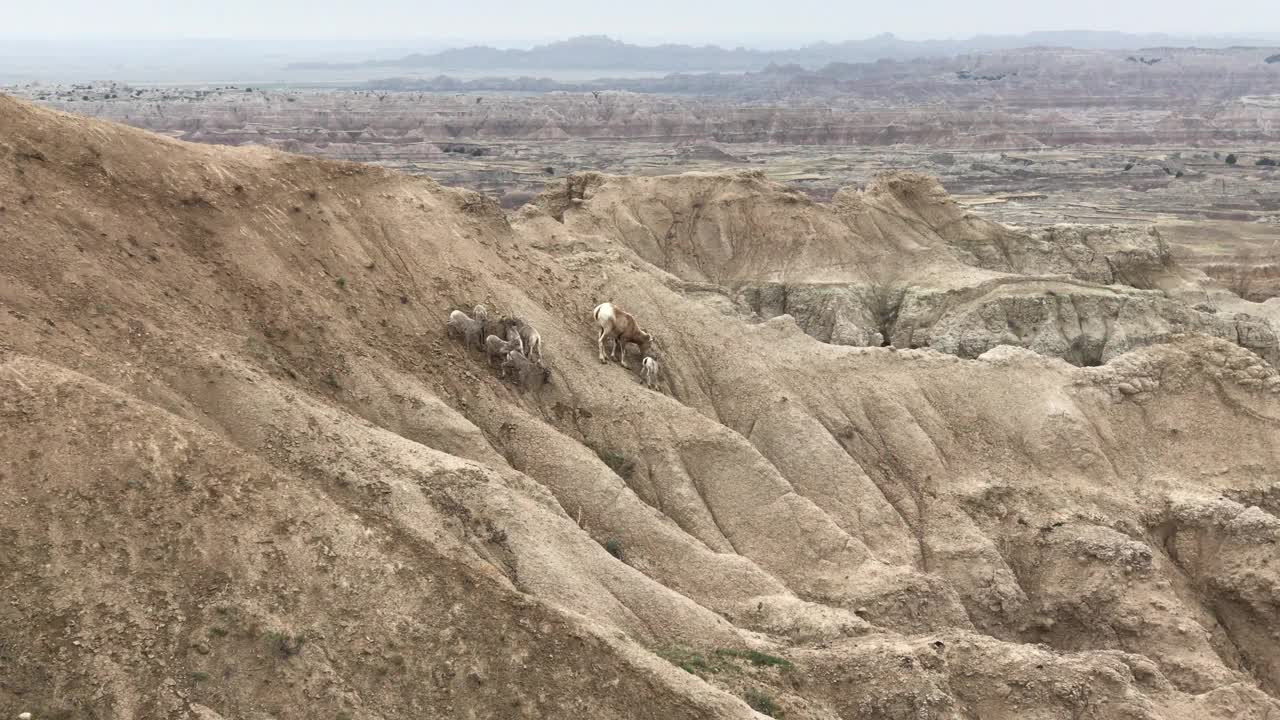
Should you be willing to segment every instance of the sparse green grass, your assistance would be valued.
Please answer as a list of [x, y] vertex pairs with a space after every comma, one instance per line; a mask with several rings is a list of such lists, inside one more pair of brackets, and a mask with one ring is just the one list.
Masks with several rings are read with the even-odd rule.
[[198, 671], [191, 673], [191, 679], [195, 682], [199, 683], [208, 681], [211, 677], [207, 672]]
[[678, 646], [671, 646], [657, 651], [657, 655], [688, 672], [699, 675], [742, 669], [736, 661], [745, 660], [757, 667], [775, 667], [785, 670], [794, 669], [794, 664], [784, 658], [752, 650], [742, 650], [721, 648], [704, 655], [686, 647]]
[[346, 289], [347, 281], [345, 277], [338, 277], [336, 280], [337, 287], [341, 289]]
[[673, 646], [656, 651], [658, 656], [689, 673], [701, 676], [707, 674], [716, 673], [720, 669], [708, 658], [689, 649], [678, 646]]
[[794, 664], [783, 658], [752, 650], [719, 649], [714, 652], [718, 655], [749, 660], [754, 665], [763, 667], [774, 666], [786, 670], [794, 669]]
[[744, 694], [743, 698], [752, 709], [773, 718], [783, 718], [784, 714], [771, 696], [763, 692], [753, 689], [748, 689]]
[[229, 633], [228, 629], [220, 626], [215, 626], [210, 628], [208, 632], [211, 637], [217, 637], [219, 638], [227, 636]]

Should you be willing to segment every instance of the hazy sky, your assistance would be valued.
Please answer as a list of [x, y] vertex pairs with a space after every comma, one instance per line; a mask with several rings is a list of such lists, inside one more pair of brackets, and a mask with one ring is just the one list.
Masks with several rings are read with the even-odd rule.
[[876, 0], [869, 2], [830, 0], [495, 0], [207, 0], [0, 0], [4, 8], [0, 35], [34, 34], [59, 36], [112, 34], [182, 36], [335, 38], [345, 36], [434, 38], [510, 44], [582, 34], [605, 34], [631, 41], [673, 40], [763, 44], [771, 40], [857, 39], [887, 31], [909, 38], [968, 36], [974, 34], [1076, 29], [1192, 33], [1280, 31], [1280, 3], [1275, 0], [989, 0]]

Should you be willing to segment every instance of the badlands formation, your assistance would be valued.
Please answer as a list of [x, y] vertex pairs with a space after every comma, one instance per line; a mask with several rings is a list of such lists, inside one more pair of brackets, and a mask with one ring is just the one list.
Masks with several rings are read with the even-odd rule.
[[[1280, 444], [1280, 380], [1274, 307], [1237, 298], [1176, 261], [1160, 233], [1133, 227], [1056, 226], [1021, 231], [974, 217], [925, 175], [894, 173], [821, 202], [751, 172], [644, 177], [575, 173], [511, 213], [483, 195], [377, 167], [243, 148], [191, 144], [0, 97], [0, 717], [53, 718], [533, 718], [1254, 719], [1280, 718]], [[445, 331], [448, 312], [477, 304], [525, 318], [541, 332], [551, 381], [535, 388], [509, 382]], [[655, 335], [663, 372], [655, 392], [618, 364], [599, 364], [591, 309], [613, 300]]]

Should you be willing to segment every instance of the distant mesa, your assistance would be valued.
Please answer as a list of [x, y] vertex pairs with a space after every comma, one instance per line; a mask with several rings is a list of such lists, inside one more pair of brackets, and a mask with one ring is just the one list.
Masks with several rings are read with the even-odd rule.
[[[502, 49], [479, 45], [450, 49], [431, 54], [415, 53], [396, 58], [349, 63], [303, 62], [286, 66], [294, 70], [319, 70], [376, 68], [429, 68], [447, 70], [556, 70], [722, 72], [768, 71], [786, 73], [832, 64], [947, 57], [963, 54], [1036, 47], [1102, 50], [1135, 50], [1154, 47], [1187, 47], [1218, 48], [1274, 45], [1277, 38], [1232, 35], [1214, 36], [1183, 36], [1084, 31], [1032, 32], [1021, 35], [979, 35], [967, 39], [909, 40], [887, 33], [868, 38], [835, 43], [822, 42], [791, 49], [770, 50], [677, 44], [635, 45], [602, 35], [579, 36], [527, 49]], [[1160, 59], [1132, 56], [1131, 61], [1155, 64]], [[1266, 61], [1275, 62], [1280, 56], [1273, 56]]]

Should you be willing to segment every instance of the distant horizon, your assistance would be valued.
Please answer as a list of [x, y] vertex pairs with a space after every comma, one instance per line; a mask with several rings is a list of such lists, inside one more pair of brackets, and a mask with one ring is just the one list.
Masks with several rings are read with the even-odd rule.
[[432, 46], [456, 48], [482, 46], [498, 49], [523, 49], [581, 38], [602, 37], [634, 45], [654, 46], [668, 44], [699, 46], [711, 45], [723, 48], [776, 49], [823, 43], [859, 42], [881, 37], [913, 42], [956, 42], [981, 38], [1004, 38], [1039, 35], [1093, 34], [1142, 37], [1201, 38], [1255, 38], [1280, 39], [1280, 31], [1235, 30], [1141, 31], [1075, 27], [1071, 28], [1038, 28], [1014, 32], [909, 33], [890, 30], [865, 33], [780, 35], [667, 35], [655, 36], [642, 33], [582, 32], [552, 35], [494, 36], [467, 36], [408, 34], [277, 34], [249, 35], [157, 32], [106, 32], [94, 31], [63, 33], [35, 32], [15, 32], [9, 29], [0, 29], [0, 40], [68, 42], [111, 42], [136, 41], [242, 43], [257, 45], [273, 43], [299, 44], [356, 43], [361, 45], [391, 43], [396, 45], [426, 43]]
[[680, 45], [768, 51], [795, 49], [813, 45], [863, 42], [882, 37], [917, 43], [955, 43], [990, 38], [1015, 38], [1040, 35], [1102, 35], [1162, 38], [1181, 40], [1257, 40], [1280, 44], [1280, 31], [1192, 31], [1184, 32], [1107, 30], [1075, 28], [1071, 29], [1036, 29], [1019, 32], [995, 32], [936, 34], [915, 34], [890, 31], [842, 36], [791, 36], [679, 37], [671, 36], [653, 37], [642, 34], [594, 32], [549, 36], [500, 37], [485, 38], [415, 35], [258, 35], [246, 36], [199, 34], [133, 33], [90, 33], [68, 34], [0, 32], [0, 57], [13, 56], [24, 48], [4, 47], [2, 43], [21, 43], [29, 46], [78, 44], [85, 50], [103, 50], [127, 43], [142, 43], [135, 50], [177, 45], [244, 46], [259, 50], [287, 52], [343, 51], [345, 55], [374, 52], [427, 53], [474, 47], [484, 47], [502, 50], [527, 50], [551, 44], [589, 37], [604, 37], [627, 44], [641, 46]]
[[[122, 81], [148, 83], [185, 83], [322, 84], [345, 83], [387, 77], [372, 68], [384, 67], [475, 78], [485, 74], [517, 77], [529, 74], [575, 80], [604, 77], [637, 77], [665, 72], [739, 72], [761, 70], [771, 63], [816, 67], [832, 62], [871, 62], [883, 59], [901, 60], [1033, 47], [1071, 47], [1083, 50], [1135, 50], [1162, 45], [1216, 49], [1234, 46], [1280, 47], [1280, 33], [1138, 33], [1104, 30], [1038, 30], [1021, 33], [981, 33], [921, 38], [897, 33], [881, 33], [833, 38], [753, 40], [740, 36], [726, 42], [668, 37], [650, 39], [639, 33], [587, 33], [535, 39], [484, 40], [412, 35], [337, 38], [290, 36], [191, 37], [141, 34], [32, 35], [0, 34], [0, 83]], [[544, 52], [533, 49], [585, 37], [605, 37], [629, 47], [567, 49], [558, 46]], [[693, 48], [669, 52], [651, 49], [663, 43]], [[547, 74], [547, 70], [563, 70], [569, 73]]]
[[14, 4], [5, 10], [3, 37], [77, 38], [202, 38], [226, 40], [278, 40], [282, 42], [385, 42], [422, 41], [526, 48], [532, 44], [585, 35], [607, 35], [632, 43], [655, 44], [664, 41], [685, 44], [745, 45], [766, 48], [789, 44], [869, 38], [887, 32], [906, 40], [957, 40], [982, 35], [1017, 35], [1033, 32], [1109, 32], [1180, 35], [1252, 35], [1260, 28], [1280, 28], [1280, 6], [1270, 0], [1220, 0], [1214, 3], [1170, 3], [1166, 0], [1076, 0], [1072, 3], [1031, 4], [1009, 0], [972, 0], [961, 5], [950, 0], [913, 0], [909, 2], [833, 4], [827, 0], [790, 0], [784, 4], [765, 0], [649, 0], [644, 3], [602, 3], [597, 0], [557, 0], [535, 4], [517, 0], [465, 3], [437, 0], [369, 0], [360, 4], [341, 0], [221, 0], [215, 3], [165, 3], [154, 0], [49, 0]]

